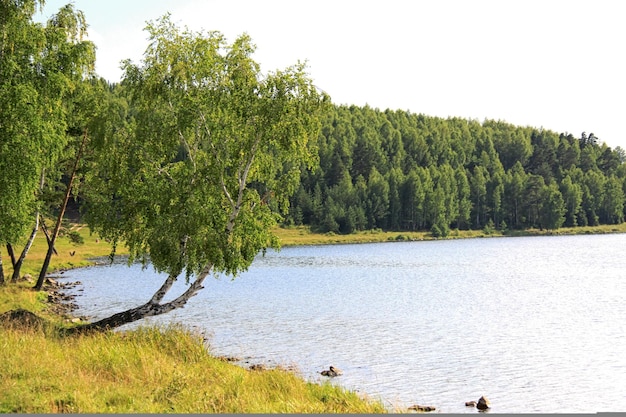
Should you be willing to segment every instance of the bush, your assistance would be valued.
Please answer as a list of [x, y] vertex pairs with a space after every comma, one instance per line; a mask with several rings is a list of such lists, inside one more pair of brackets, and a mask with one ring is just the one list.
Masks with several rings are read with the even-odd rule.
[[77, 245], [81, 245], [85, 243], [84, 239], [80, 233], [76, 231], [69, 231], [67, 235], [67, 236], [73, 244]]
[[436, 222], [431, 228], [431, 233], [433, 237], [438, 238], [444, 238], [448, 236], [450, 231], [449, 226], [446, 224], [442, 222]]

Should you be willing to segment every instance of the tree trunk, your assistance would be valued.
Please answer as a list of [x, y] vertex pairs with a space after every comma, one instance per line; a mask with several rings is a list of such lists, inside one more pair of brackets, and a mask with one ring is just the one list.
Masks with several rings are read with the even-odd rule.
[[[33, 243], [39, 228], [40, 216], [39, 210], [37, 210], [35, 216], [35, 225], [31, 234], [25, 246], [22, 251], [19, 259], [16, 262], [12, 250], [10, 252], [12, 257], [13, 267], [13, 274], [11, 279], [12, 283], [17, 282], [20, 274], [21, 267]], [[40, 179], [40, 188], [39, 186], [40, 193], [43, 189], [45, 178], [45, 168], [42, 168]], [[7, 243], [7, 248], [9, 245]]]
[[39, 221], [40, 215], [38, 211], [36, 214], [35, 225], [24, 248], [23, 249], [19, 258], [13, 265], [13, 274], [11, 280], [12, 283], [16, 283], [19, 277], [21, 268], [26, 257], [33, 243], [36, 236], [39, 225]]
[[[49, 245], [51, 244], [51, 237], [46, 225], [44, 219], [41, 219], [41, 228], [46, 238], [48, 246]], [[55, 248], [53, 248], [53, 252], [55, 255], [59, 255], [58, 254]]]
[[54, 249], [54, 245], [60, 229], [63, 217], [70, 196], [73, 183], [83, 151], [87, 141], [87, 132], [85, 129], [81, 145], [75, 159], [71, 175], [69, 180], [64, 198], [54, 230], [48, 245], [48, 250], [37, 281], [34, 287], [37, 291], [41, 290], [50, 262]]
[[14, 251], [11, 243], [6, 243], [6, 246], [7, 252], [11, 260], [11, 265], [12, 263], [13, 268], [15, 268], [16, 262]]
[[92, 323], [67, 329], [67, 334], [78, 334], [93, 331], [97, 331], [110, 330], [142, 319], [167, 313], [175, 309], [184, 307], [190, 298], [203, 288], [202, 283], [209, 274], [213, 265], [207, 265], [185, 292], [175, 299], [166, 303], [160, 303], [166, 294], [171, 288], [177, 277], [170, 274], [161, 287], [156, 291], [151, 300], [140, 306], [116, 313], [108, 317]]
[[2, 255], [0, 251], [0, 285], [4, 285], [5, 281], [4, 276], [3, 266], [2, 259]]

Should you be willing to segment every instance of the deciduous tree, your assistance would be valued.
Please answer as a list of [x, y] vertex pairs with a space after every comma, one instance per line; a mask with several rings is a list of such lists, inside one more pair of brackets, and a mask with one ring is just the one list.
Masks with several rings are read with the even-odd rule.
[[[315, 88], [303, 64], [263, 74], [252, 56], [255, 48], [249, 36], [242, 35], [229, 45], [220, 32], [194, 32], [177, 27], [166, 16], [148, 25], [151, 41], [140, 66], [126, 62], [123, 84], [129, 91], [133, 118], [132, 128], [120, 131], [105, 140], [93, 171], [86, 179], [86, 211], [88, 223], [96, 232], [116, 245], [124, 243], [129, 247], [130, 260], [150, 261], [156, 271], [167, 272], [167, 278], [147, 303], [90, 324], [83, 328], [113, 328], [145, 317], [163, 314], [182, 306], [201, 289], [205, 278], [211, 274], [225, 273], [233, 276], [246, 269], [260, 251], [280, 244], [270, 230], [278, 219], [279, 211], [287, 210], [288, 198], [297, 188], [302, 167], [315, 165], [314, 143], [319, 133], [319, 114], [325, 109], [326, 97]], [[182, 274], [189, 280], [188, 289], [166, 302], [162, 300]]]

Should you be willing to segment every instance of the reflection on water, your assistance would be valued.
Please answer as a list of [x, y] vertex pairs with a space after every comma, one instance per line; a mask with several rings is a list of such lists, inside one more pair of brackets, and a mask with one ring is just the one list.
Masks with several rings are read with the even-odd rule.
[[[178, 321], [191, 324], [207, 331], [214, 354], [242, 356], [251, 363], [295, 365], [305, 378], [322, 380], [318, 372], [333, 364], [345, 372], [333, 381], [403, 410], [414, 403], [436, 405], [444, 413], [477, 412], [464, 406], [464, 402], [485, 395], [491, 400], [493, 412], [502, 413], [626, 411], [626, 288], [624, 251], [626, 235], [512, 238], [300, 247], [291, 247], [255, 260], [253, 266], [234, 281], [227, 277], [206, 281], [204, 289], [183, 309], [141, 323]], [[78, 314], [99, 318], [146, 301], [163, 281], [148, 269], [117, 265], [70, 271], [67, 278], [83, 282]]]

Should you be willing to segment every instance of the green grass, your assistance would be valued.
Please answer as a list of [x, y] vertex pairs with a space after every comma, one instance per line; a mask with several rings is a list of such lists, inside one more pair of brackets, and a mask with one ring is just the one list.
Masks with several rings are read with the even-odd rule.
[[[399, 241], [409, 241], [436, 240], [429, 231], [401, 232], [395, 232], [375, 230], [371, 231], [365, 231], [344, 235], [329, 233], [324, 234], [314, 233], [308, 227], [298, 226], [300, 227], [277, 228], [275, 231], [284, 246], [350, 243], [365, 243]], [[555, 230], [546, 230], [532, 229], [508, 231], [504, 232], [496, 230], [489, 233], [483, 230], [451, 230], [446, 239], [516, 236], [563, 235], [591, 234], [626, 233], [626, 222], [618, 225], [607, 225], [584, 227], [576, 227], [562, 228]]]
[[0, 381], [0, 413], [280, 413], [380, 413], [386, 411], [380, 403], [365, 401], [355, 394], [329, 384], [318, 385], [306, 382], [294, 374], [283, 370], [251, 371], [225, 362], [208, 354], [201, 338], [179, 327], [172, 327], [164, 329], [144, 328], [123, 333], [111, 332], [69, 337], [58, 336], [49, 329], [11, 329], [0, 327], [0, 374], [4, 376]]
[[[85, 266], [92, 264], [91, 259], [110, 255], [111, 249], [111, 245], [95, 236], [90, 234], [88, 227], [78, 224], [72, 224], [70, 230], [78, 234], [82, 239], [84, 243], [80, 244], [74, 244], [68, 236], [58, 236], [55, 246], [57, 254], [52, 256], [49, 268], [49, 272]], [[36, 279], [40, 273], [40, 269], [47, 251], [47, 242], [43, 233], [39, 232], [36, 237], [32, 246], [25, 260], [21, 270], [21, 275], [30, 274]], [[6, 250], [3, 244], [0, 250], [4, 263], [5, 276], [11, 277], [12, 272], [11, 263]], [[25, 242], [22, 242], [14, 247], [17, 257], [20, 254]], [[122, 254], [127, 253], [124, 247], [119, 247], [117, 253]]]

